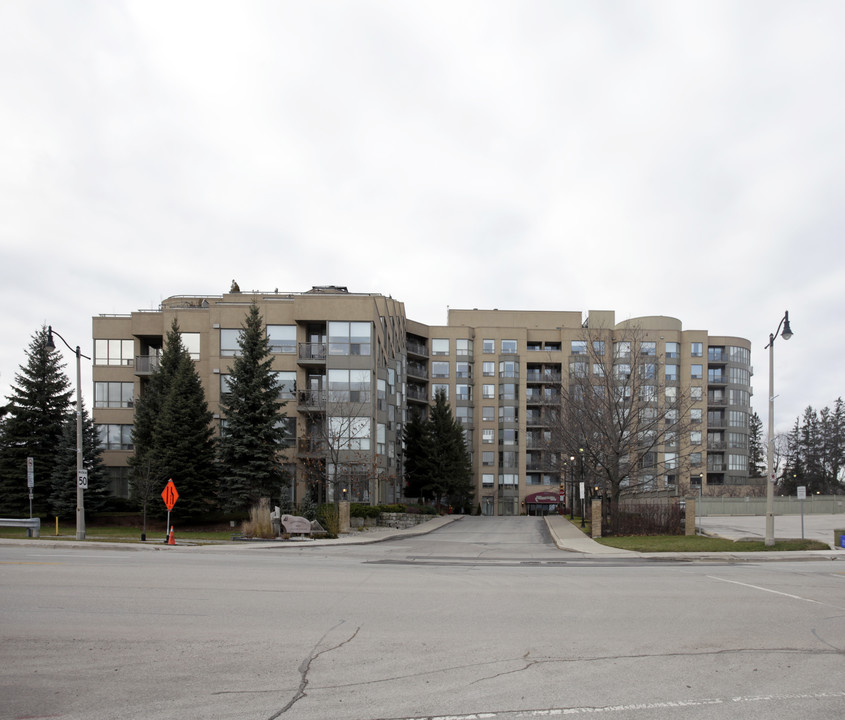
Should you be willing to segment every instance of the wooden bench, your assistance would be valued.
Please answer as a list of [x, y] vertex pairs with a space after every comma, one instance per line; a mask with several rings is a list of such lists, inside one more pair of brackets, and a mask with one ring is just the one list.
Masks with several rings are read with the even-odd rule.
[[19, 527], [26, 528], [27, 532], [27, 537], [40, 537], [40, 529], [41, 523], [40, 518], [0, 518], [0, 527]]

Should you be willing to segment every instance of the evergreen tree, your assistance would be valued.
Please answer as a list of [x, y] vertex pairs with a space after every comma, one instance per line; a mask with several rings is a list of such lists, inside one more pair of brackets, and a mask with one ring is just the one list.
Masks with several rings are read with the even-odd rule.
[[[76, 412], [67, 414], [64, 425], [62, 438], [56, 453], [56, 460], [51, 477], [51, 492], [49, 497], [50, 511], [52, 515], [66, 518], [75, 518], [77, 499], [77, 423]], [[86, 514], [102, 509], [109, 496], [107, 479], [102, 469], [101, 448], [99, 437], [92, 420], [83, 404], [83, 466], [88, 472], [88, 488], [85, 492], [84, 497]]]
[[180, 496], [176, 510], [180, 516], [195, 519], [207, 514], [217, 507], [217, 494], [215, 452], [212, 422], [212, 414], [208, 409], [202, 384], [189, 354], [184, 350], [180, 356], [180, 361], [161, 406], [161, 411], [153, 433], [154, 451], [154, 464], [165, 477], [174, 481]]
[[216, 467], [214, 455], [212, 416], [208, 408], [201, 382], [190, 356], [181, 340], [178, 323], [174, 320], [166, 338], [160, 362], [136, 403], [133, 433], [134, 455], [130, 460], [133, 495], [142, 507], [154, 510], [157, 515], [164, 514], [163, 504], [156, 501], [168, 480], [172, 478], [180, 495], [175, 511], [182, 517], [195, 518], [213, 510], [216, 505]]
[[444, 503], [462, 509], [469, 509], [473, 494], [471, 460], [466, 445], [462, 427], [453, 416], [444, 391], [438, 391], [428, 421], [423, 421], [418, 417], [413, 417], [406, 427], [405, 436], [405, 469], [407, 485], [406, 496], [432, 498], [437, 503]]
[[462, 426], [454, 417], [447, 401], [445, 391], [440, 390], [436, 394], [428, 423], [428, 428], [433, 452], [427, 464], [429, 469], [427, 488], [438, 499], [443, 498], [451, 506], [459, 508], [469, 508], [473, 494], [471, 459], [467, 450]]
[[427, 464], [432, 455], [431, 440], [427, 424], [420, 412], [412, 411], [410, 419], [406, 424], [403, 432], [405, 448], [404, 453], [404, 469], [406, 485], [404, 493], [406, 497], [421, 498], [428, 473]]
[[756, 478], [765, 476], [767, 459], [762, 440], [762, 421], [757, 413], [753, 412], [750, 419], [749, 450], [748, 458], [749, 464], [748, 472], [750, 478]]
[[42, 326], [33, 336], [27, 352], [27, 361], [15, 376], [0, 433], [0, 516], [29, 516], [29, 497], [27, 485], [27, 458], [32, 456], [35, 476], [32, 510], [34, 516], [45, 516], [49, 509], [50, 481], [57, 451], [61, 444], [64, 421], [69, 412], [73, 392], [64, 371], [65, 365], [58, 350], [47, 346], [48, 329]]
[[272, 359], [269, 342], [258, 307], [254, 303], [248, 312], [238, 340], [240, 351], [235, 359], [228, 378], [228, 391], [221, 399], [221, 408], [225, 421], [219, 445], [219, 459], [221, 471], [221, 498], [227, 511], [246, 510], [264, 497], [272, 498], [277, 496], [284, 478], [278, 455], [286, 435], [280, 421], [282, 404], [279, 400], [279, 382], [272, 368]]

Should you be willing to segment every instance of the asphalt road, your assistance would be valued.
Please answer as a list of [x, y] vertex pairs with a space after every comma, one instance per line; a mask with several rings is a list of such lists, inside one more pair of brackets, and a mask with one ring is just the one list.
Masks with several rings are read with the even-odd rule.
[[558, 551], [550, 544], [541, 518], [466, 518], [424, 536], [366, 546], [102, 549], [52, 548], [36, 543], [0, 546], [0, 718], [127, 719], [377, 720], [419, 718], [537, 718], [592, 714], [614, 719], [839, 719], [845, 714], [845, 560], [729, 563], [591, 557]]

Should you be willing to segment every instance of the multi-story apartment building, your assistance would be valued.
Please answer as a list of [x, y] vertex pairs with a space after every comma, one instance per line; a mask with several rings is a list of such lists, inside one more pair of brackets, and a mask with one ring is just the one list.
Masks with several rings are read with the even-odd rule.
[[[290, 442], [285, 454], [295, 499], [308, 491], [310, 478], [329, 472], [343, 480], [325, 494], [341, 491], [352, 500], [376, 503], [402, 501], [402, 429], [411, 411], [426, 412], [439, 388], [445, 390], [457, 420], [462, 423], [473, 460], [477, 509], [488, 515], [509, 515], [540, 510], [557, 500], [568, 471], [565, 454], [549, 443], [570, 379], [588, 366], [587, 333], [600, 332], [614, 363], [623, 363], [633, 341], [655, 381], [646, 387], [660, 407], [687, 396], [685, 433], [676, 447], [661, 447], [660, 472], [639, 478], [638, 487], [686, 494], [692, 487], [707, 494], [728, 486], [747, 485], [751, 384], [750, 343], [743, 338], [714, 336], [700, 330], [683, 330], [679, 319], [647, 316], [617, 324], [613, 312], [578, 312], [479, 310], [449, 310], [446, 326], [429, 326], [406, 318], [403, 303], [379, 294], [350, 293], [343, 287], [316, 287], [306, 293], [232, 293], [211, 297], [177, 296], [165, 300], [158, 310], [93, 318], [95, 417], [103, 443], [105, 460], [115, 493], [127, 495], [133, 404], [156, 365], [171, 321], [176, 320], [205, 387], [209, 406], [221, 422], [219, 404], [247, 309], [255, 301], [264, 319], [282, 392]], [[669, 460], [683, 455], [684, 464]]]

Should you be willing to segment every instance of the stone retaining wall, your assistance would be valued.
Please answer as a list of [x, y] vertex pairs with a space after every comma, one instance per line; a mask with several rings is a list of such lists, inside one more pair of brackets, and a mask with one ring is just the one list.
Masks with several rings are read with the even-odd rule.
[[384, 527], [390, 527], [400, 529], [406, 529], [428, 521], [437, 516], [432, 515], [401, 513], [381, 513], [378, 519], [378, 525]]

